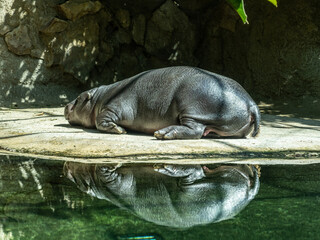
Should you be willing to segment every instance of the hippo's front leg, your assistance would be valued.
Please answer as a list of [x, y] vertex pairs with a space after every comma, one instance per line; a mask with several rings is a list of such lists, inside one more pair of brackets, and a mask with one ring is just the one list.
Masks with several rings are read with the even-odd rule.
[[96, 128], [101, 131], [109, 133], [124, 134], [126, 133], [125, 129], [120, 126], [119, 127], [116, 123], [120, 120], [117, 114], [111, 110], [107, 109], [109, 110], [105, 110], [100, 113], [99, 114], [96, 119]]
[[202, 136], [204, 132], [206, 126], [193, 120], [194, 119], [183, 119], [185, 120], [181, 121], [181, 125], [173, 125], [159, 130], [155, 132], [154, 131], [154, 136], [158, 139], [172, 140], [173, 139], [200, 139]]

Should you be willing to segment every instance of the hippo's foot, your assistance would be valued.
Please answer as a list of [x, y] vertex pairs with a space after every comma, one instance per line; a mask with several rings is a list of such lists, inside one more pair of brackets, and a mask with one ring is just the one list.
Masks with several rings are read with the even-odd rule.
[[199, 176], [200, 174], [203, 178], [205, 176], [202, 169], [201, 165], [182, 165], [164, 164], [159, 164], [152, 166], [154, 167], [154, 171], [156, 171], [168, 176], [177, 177], [185, 177], [190, 175], [196, 172], [199, 172]]
[[101, 122], [101, 123], [97, 125], [97, 129], [101, 131], [107, 132], [107, 133], [124, 134], [126, 133], [125, 129], [112, 122]]
[[202, 165], [189, 165], [185, 166], [177, 165], [168, 165], [166, 164], [162, 166], [154, 166], [154, 171], [156, 171], [162, 174], [173, 177], [181, 177], [184, 179], [180, 179], [181, 183], [184, 184], [191, 184], [197, 180], [201, 179], [205, 177], [205, 175], [201, 166]]
[[173, 125], [175, 126], [170, 126], [159, 130], [155, 132], [154, 131], [154, 136], [158, 139], [164, 140], [181, 139], [197, 139], [201, 138], [204, 130], [204, 127], [198, 126], [196, 126], [193, 128], [187, 126], [179, 125], [181, 126]]

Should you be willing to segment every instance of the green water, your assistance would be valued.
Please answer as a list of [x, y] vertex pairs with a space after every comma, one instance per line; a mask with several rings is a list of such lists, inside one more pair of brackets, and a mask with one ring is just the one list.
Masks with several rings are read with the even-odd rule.
[[295, 166], [261, 166], [260, 189], [256, 196], [241, 212], [231, 219], [220, 222], [180, 229], [159, 225], [142, 219], [126, 209], [120, 208], [108, 201], [93, 197], [82, 191], [63, 174], [63, 162], [57, 161], [53, 162], [31, 159], [23, 159], [16, 157], [0, 156], [0, 240], [15, 239], [69, 239], [85, 240], [114, 239], [129, 239], [136, 236], [155, 236], [148, 239], [246, 239], [320, 239], [320, 164]]

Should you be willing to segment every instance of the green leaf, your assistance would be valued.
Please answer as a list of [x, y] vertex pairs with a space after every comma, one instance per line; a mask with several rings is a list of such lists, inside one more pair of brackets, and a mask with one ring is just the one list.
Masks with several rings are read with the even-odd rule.
[[[243, 0], [227, 0], [227, 1], [237, 12], [241, 18], [244, 24], [248, 24], [247, 15], [244, 8], [244, 4]], [[270, 1], [277, 1], [275, 0], [267, 0]]]
[[277, 0], [267, 0], [270, 2], [275, 6], [277, 7]]

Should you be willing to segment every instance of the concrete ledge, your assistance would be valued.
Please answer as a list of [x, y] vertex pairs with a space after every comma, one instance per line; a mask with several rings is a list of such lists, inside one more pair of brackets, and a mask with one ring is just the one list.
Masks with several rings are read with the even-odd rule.
[[309, 163], [320, 162], [320, 120], [314, 119], [301, 119], [269, 115], [263, 115], [260, 135], [256, 138], [238, 139], [218, 139], [206, 138], [199, 140], [183, 140], [161, 141], [157, 140], [152, 136], [133, 133], [122, 135], [117, 135], [101, 133], [94, 129], [86, 129], [79, 127], [71, 127], [63, 117], [63, 108], [12, 109], [1, 108], [0, 113], [0, 154], [9, 154], [50, 159], [92, 162], [113, 162], [117, 161], [134, 162], [173, 162], [186, 163], [191, 161], [208, 162], [239, 162], [262, 163], [266, 161], [276, 163]]

